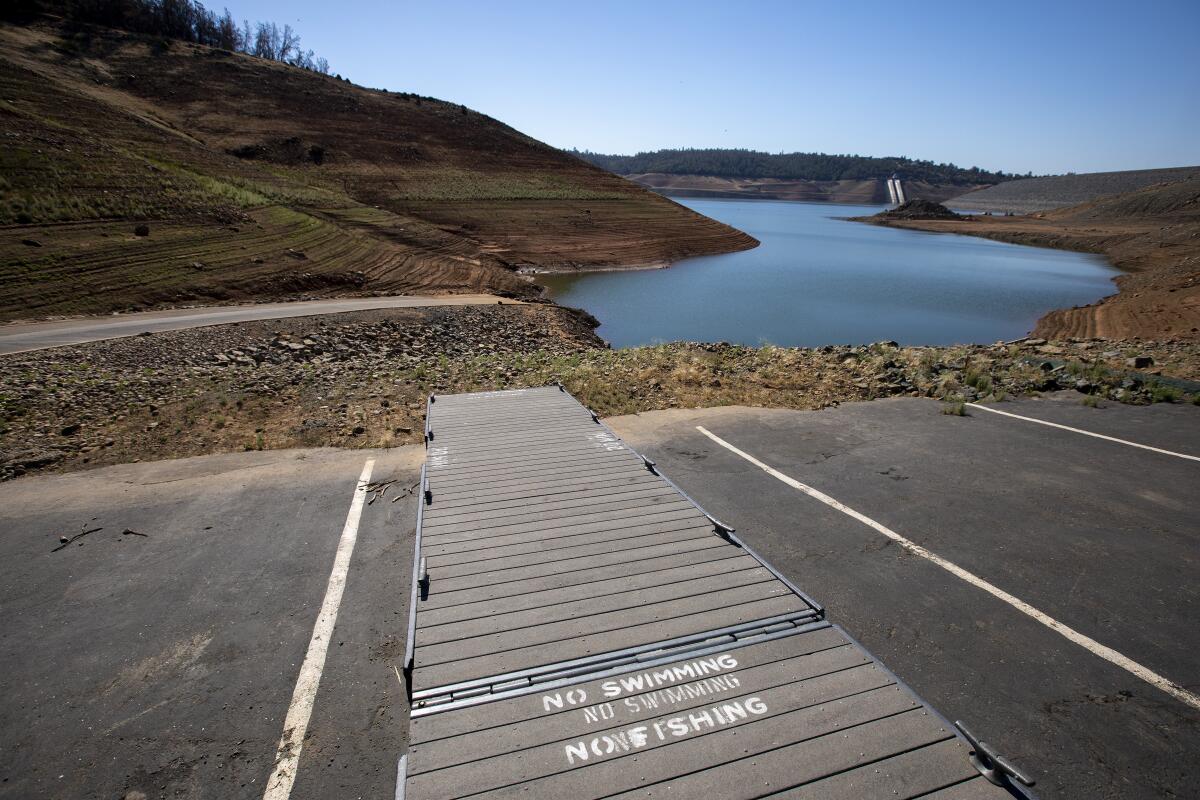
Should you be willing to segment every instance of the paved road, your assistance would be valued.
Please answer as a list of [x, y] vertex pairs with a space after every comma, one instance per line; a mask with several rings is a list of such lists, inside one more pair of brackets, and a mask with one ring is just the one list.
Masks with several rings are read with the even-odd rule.
[[423, 307], [453, 305], [477, 305], [520, 302], [482, 294], [463, 294], [440, 296], [401, 296], [307, 301], [140, 312], [46, 322], [16, 323], [0, 327], [0, 354], [8, 354], [107, 339], [134, 336], [147, 332], [158, 332], [258, 320], [330, 314], [377, 309]]
[[[728, 522], [933, 705], [952, 718], [963, 718], [1039, 777], [1043, 799], [1192, 797], [1200, 774], [1200, 713], [861, 523], [772, 477], [695, 429], [697, 424], [793, 478], [804, 482], [1193, 692], [1200, 690], [1200, 532], [1196, 523], [1200, 463], [975, 410], [969, 417], [944, 416], [935, 402], [904, 399], [849, 405], [820, 412], [734, 409], [656, 413], [613, 420], [613, 427], [716, 516]], [[406, 703], [395, 673], [404, 657], [415, 504], [412, 496], [390, 500], [416, 483], [422, 450], [314, 450], [235, 454], [21, 479], [0, 485], [0, 734], [7, 756], [0, 764], [0, 798], [51, 797], [94, 798], [150, 797], [261, 798], [269, 778], [365, 460], [375, 458], [372, 481], [396, 479], [385, 497], [364, 508], [290, 798], [392, 797], [397, 756], [406, 748]], [[1200, 455], [1200, 408], [1176, 406], [1085, 408], [1071, 396], [1001, 405], [1003, 409], [1181, 452]], [[58, 536], [101, 528], [58, 551]]]
[[[994, 596], [906, 549], [867, 525], [786, 484], [697, 431], [697, 424], [786, 475], [815, 488], [1082, 633], [1196, 693], [1200, 693], [1200, 507], [1200, 463], [976, 410], [967, 417], [944, 416], [934, 402], [906, 399], [849, 405], [819, 413], [737, 409], [655, 413], [609, 421], [623, 438], [651, 458], [687, 492], [819, 601], [854, 635], [946, 716], [966, 721], [1040, 778], [1043, 798], [1148, 798], [1193, 796], [1200, 776], [1200, 712], [1060, 635]], [[1073, 393], [1057, 398], [1002, 404], [1003, 410], [1200, 456], [1200, 408], [1175, 406], [1084, 408]]]

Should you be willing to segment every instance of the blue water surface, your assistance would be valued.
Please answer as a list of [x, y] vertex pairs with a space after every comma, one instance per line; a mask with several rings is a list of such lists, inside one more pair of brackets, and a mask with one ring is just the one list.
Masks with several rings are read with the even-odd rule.
[[725, 341], [750, 345], [817, 346], [828, 344], [860, 344], [889, 339], [908, 345], [992, 342], [1018, 338], [1029, 332], [1038, 318], [1051, 309], [1088, 304], [1116, 291], [1111, 279], [1120, 272], [1097, 256], [1007, 244], [979, 238], [886, 228], [838, 219], [875, 213], [883, 207], [752, 200], [685, 199], [681, 202], [708, 216], [748, 232], [762, 243], [751, 251], [687, 259], [667, 269], [541, 276], [557, 303], [587, 309], [603, 323], [598, 332], [617, 348], [680, 340]]

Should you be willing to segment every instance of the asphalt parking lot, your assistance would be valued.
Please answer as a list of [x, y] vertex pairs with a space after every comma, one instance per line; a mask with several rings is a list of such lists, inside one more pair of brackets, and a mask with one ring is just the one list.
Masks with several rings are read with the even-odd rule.
[[[388, 451], [309, 450], [235, 454], [21, 479], [0, 485], [0, 687], [3, 691], [0, 733], [8, 755], [0, 769], [0, 798], [392, 798], [397, 759], [406, 747], [406, 701], [397, 673], [404, 656], [417, 478], [422, 449]], [[938, 403], [900, 398], [812, 412], [742, 409], [658, 412], [609, 421], [615, 430], [714, 515], [726, 521], [945, 716], [964, 720], [1038, 778], [1043, 798], [1192, 797], [1200, 774], [1200, 711], [866, 524], [769, 474], [697, 427], [968, 572], [1194, 695], [1200, 689], [1198, 461], [974, 409], [966, 417], [944, 416]], [[1175, 406], [1084, 408], [1075, 395], [1000, 404], [1003, 410], [1183, 454], [1200, 455], [1200, 408]], [[298, 751], [278, 752], [302, 695], [312, 707]], [[324, 655], [317, 684], [303, 678], [313, 648]], [[349, 554], [346, 534], [356, 499], [360, 507]], [[344, 593], [332, 589], [340, 563], [344, 566]], [[326, 613], [331, 593], [339, 598], [335, 623]], [[372, 476], [359, 487], [368, 459]]]
[[[609, 421], [615, 430], [806, 591], [921, 695], [951, 719], [962, 719], [1040, 779], [1038, 789], [1043, 798], [1192, 797], [1200, 774], [1200, 712], [859, 521], [788, 485], [703, 434], [697, 426], [1018, 598], [1046, 615], [1189, 690], [1200, 690], [1200, 553], [1199, 462], [970, 408], [966, 417], [943, 415], [937, 402], [899, 399], [811, 412], [735, 409], [659, 412]], [[1188, 454], [1200, 455], [1200, 407], [1174, 406], [1086, 408], [1071, 394], [998, 406], [1006, 411]]]
[[[0, 796], [15, 798], [262, 798], [274, 769], [276, 753], [364, 462], [374, 458], [371, 482], [395, 481], [381, 497], [363, 508], [343, 596], [291, 789], [292, 798], [392, 798], [397, 756], [405, 747], [408, 705], [393, 668], [403, 660], [415, 508], [413, 494], [423, 450], [407, 448], [385, 452], [319, 450], [246, 453], [116, 467], [73, 475], [33, 478], [0, 485], [1, 682], [0, 738], [4, 743]], [[95, 530], [59, 550], [59, 538]]]

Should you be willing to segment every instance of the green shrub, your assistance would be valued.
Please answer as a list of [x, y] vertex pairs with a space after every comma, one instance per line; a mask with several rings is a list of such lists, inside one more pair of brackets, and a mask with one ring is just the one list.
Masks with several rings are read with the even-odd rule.
[[974, 368], [969, 368], [964, 372], [963, 384], [974, 388], [979, 394], [987, 394], [991, 392], [994, 382], [990, 374], [984, 373]]
[[1183, 398], [1183, 394], [1181, 390], [1175, 387], [1156, 382], [1149, 386], [1151, 403], [1157, 403], [1162, 402], [1175, 403], [1180, 402]]

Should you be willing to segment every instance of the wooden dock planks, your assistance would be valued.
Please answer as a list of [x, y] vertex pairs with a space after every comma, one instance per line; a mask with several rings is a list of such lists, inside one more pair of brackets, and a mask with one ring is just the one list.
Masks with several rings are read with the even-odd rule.
[[402, 763], [398, 798], [517, 797], [527, 798], [678, 797], [702, 792], [715, 797], [1013, 797], [1012, 793], [983, 779], [969, 761], [965, 741], [862, 648], [824, 618], [823, 610], [688, 498], [559, 386], [431, 398], [410, 637], [410, 659], [405, 669], [413, 704], [410, 749]]

